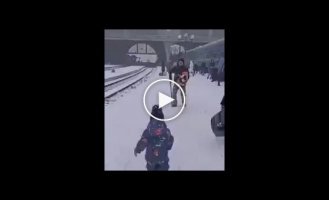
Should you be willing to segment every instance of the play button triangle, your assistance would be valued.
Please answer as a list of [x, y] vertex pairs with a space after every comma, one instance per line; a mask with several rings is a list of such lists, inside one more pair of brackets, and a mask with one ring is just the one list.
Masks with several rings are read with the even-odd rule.
[[163, 94], [164, 93], [159, 92], [158, 94], [159, 108], [161, 108], [166, 105], [172, 102], [173, 100], [174, 102], [174, 99], [168, 96]]

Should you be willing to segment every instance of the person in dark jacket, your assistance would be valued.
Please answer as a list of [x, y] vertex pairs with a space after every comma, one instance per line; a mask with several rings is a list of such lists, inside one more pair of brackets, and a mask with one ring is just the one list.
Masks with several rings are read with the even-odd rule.
[[212, 69], [211, 65], [209, 64], [208, 68], [207, 66], [207, 70], [208, 76], [207, 74], [207, 79], [211, 79]]
[[[139, 153], [141, 153], [145, 148], [146, 150], [145, 158], [147, 163], [146, 167], [148, 171], [159, 170], [169, 170], [169, 162], [168, 151], [173, 147], [174, 138], [171, 134], [170, 130], [163, 121], [160, 121], [150, 116], [150, 120], [146, 129], [145, 129], [141, 138], [138, 142], [134, 150], [135, 157]], [[160, 109], [158, 105], [154, 105], [152, 109], [152, 113], [151, 114], [155, 117], [160, 119], [164, 119], [164, 115], [161, 108]]]
[[219, 68], [217, 76], [218, 78], [218, 86], [220, 86], [220, 82], [224, 82], [225, 72], [224, 73], [225, 65], [225, 58], [223, 57], [221, 57], [218, 64]]
[[162, 75], [165, 71], [165, 63], [162, 59], [162, 61], [161, 65], [162, 63], [161, 67]]
[[[172, 73], [174, 73], [174, 81], [179, 84], [182, 88], [185, 94], [185, 98], [186, 96], [186, 84], [189, 78], [189, 71], [187, 67], [186, 67], [184, 63], [184, 58], [180, 59], [179, 60], [176, 67], [173, 67], [169, 72], [169, 79], [172, 80]], [[172, 104], [173, 108], [177, 106], [177, 91], [179, 90], [178, 85], [177, 87], [174, 83], [172, 97], [174, 100]], [[182, 101], [183, 104], [183, 95], [181, 91]]]
[[192, 72], [193, 76], [195, 76], [195, 75], [198, 71], [198, 65], [196, 62], [193, 66], [193, 74]]
[[221, 121], [220, 128], [224, 128], [225, 126], [225, 96], [223, 96], [221, 103], [221, 114], [220, 118], [221, 116]]
[[218, 72], [218, 70], [215, 65], [215, 61], [212, 59], [209, 65], [210, 65], [210, 76], [211, 82], [213, 82], [217, 80], [217, 76], [216, 76]]

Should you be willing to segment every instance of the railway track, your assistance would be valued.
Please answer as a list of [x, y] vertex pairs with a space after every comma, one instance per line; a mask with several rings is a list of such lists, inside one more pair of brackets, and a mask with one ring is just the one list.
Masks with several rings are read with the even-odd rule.
[[[128, 75], [128, 77], [125, 77], [119, 80], [113, 82], [106, 85], [105, 86], [105, 99], [109, 98], [130, 87], [150, 74], [154, 71], [154, 69], [148, 68], [143, 68], [133, 74]], [[145, 73], [145, 75], [139, 77], [140, 74], [146, 71], [147, 70], [149, 70], [149, 72]], [[107, 91], [111, 90], [112, 90], [112, 89], [116, 91], [110, 92]], [[118, 87], [120, 87], [119, 89], [114, 89]], [[123, 85], [123, 84], [125, 85], [121, 87], [119, 86]], [[106, 94], [106, 91], [107, 92], [109, 93]], [[137, 79], [135, 78], [138, 77]], [[130, 82], [129, 80], [130, 78]]]
[[110, 70], [119, 68], [126, 67], [125, 65], [115, 65], [113, 66], [105, 67], [105, 70]]
[[144, 67], [140, 69], [139, 69], [123, 74], [113, 77], [112, 77], [105, 79], [105, 91], [107, 87], [116, 85], [117, 84], [130, 78], [139, 74], [143, 72], [148, 68]]

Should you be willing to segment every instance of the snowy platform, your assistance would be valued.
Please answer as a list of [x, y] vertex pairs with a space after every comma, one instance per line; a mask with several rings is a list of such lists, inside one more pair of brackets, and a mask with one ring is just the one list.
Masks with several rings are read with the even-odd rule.
[[[211, 117], [220, 110], [220, 102], [224, 94], [224, 86], [217, 86], [217, 82], [211, 82], [204, 76], [198, 74], [193, 77], [191, 76], [187, 86], [187, 106], [179, 117], [173, 121], [166, 122], [174, 137], [175, 141], [172, 149], [169, 153], [169, 160], [170, 170], [224, 170], [225, 137], [215, 137], [211, 129]], [[149, 121], [149, 116], [144, 109], [143, 102], [143, 95], [147, 86], [155, 80], [165, 78], [158, 75], [162, 68], [158, 68], [158, 71], [151, 73], [151, 77], [145, 82], [140, 83], [137, 87], [126, 92], [117, 100], [105, 106], [105, 170], [146, 170], [145, 151], [135, 157], [133, 152], [136, 144], [147, 125]], [[165, 115], [175, 110], [173, 109], [180, 109], [180, 106], [175, 108], [169, 107], [163, 109]], [[162, 90], [167, 90], [167, 94], [171, 94], [168, 86]], [[180, 95], [178, 95], [178, 102], [180, 102]]]

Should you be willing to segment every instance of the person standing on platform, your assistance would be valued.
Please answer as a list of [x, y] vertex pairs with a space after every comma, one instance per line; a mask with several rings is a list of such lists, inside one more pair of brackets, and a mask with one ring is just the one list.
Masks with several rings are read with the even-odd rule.
[[[172, 73], [174, 73], [174, 81], [181, 86], [185, 94], [185, 100], [186, 98], [186, 85], [189, 78], [189, 72], [187, 67], [185, 66], [183, 57], [182, 58], [178, 60], [177, 66], [172, 68], [169, 72], [169, 79], [172, 80]], [[175, 107], [177, 106], [177, 91], [179, 90], [178, 85], [177, 87], [174, 83], [172, 97], [175, 100], [172, 102], [172, 106]], [[183, 94], [181, 91], [181, 96], [182, 102], [183, 104]], [[185, 105], [186, 107], [186, 103], [185, 101]]]

